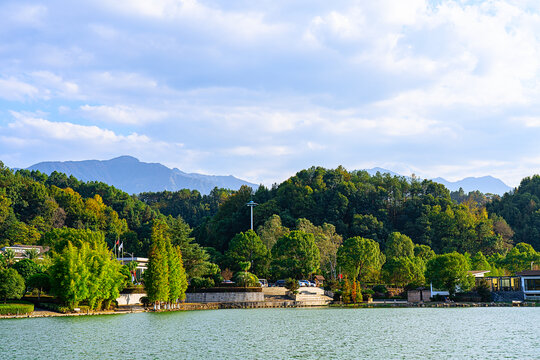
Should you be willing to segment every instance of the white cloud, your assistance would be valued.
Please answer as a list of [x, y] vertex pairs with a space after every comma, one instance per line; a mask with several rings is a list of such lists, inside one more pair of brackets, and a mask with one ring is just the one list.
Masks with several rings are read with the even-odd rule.
[[149, 109], [137, 106], [119, 105], [112, 106], [102, 105], [98, 105], [94, 106], [86, 104], [79, 108], [84, 112], [86, 116], [97, 121], [107, 121], [125, 124], [139, 125], [148, 123], [161, 121], [170, 115], [165, 111]]
[[8, 124], [8, 128], [19, 134], [24, 135], [30, 138], [50, 139], [62, 141], [72, 141], [76, 142], [83, 141], [95, 141], [96, 144], [125, 142], [134, 144], [141, 143], [149, 143], [150, 139], [146, 136], [135, 133], [126, 136], [117, 134], [110, 130], [102, 129], [96, 126], [87, 126], [75, 124], [67, 122], [55, 122], [40, 118], [29, 116], [22, 113], [11, 111], [12, 115], [17, 121]]
[[18, 101], [24, 101], [25, 99], [34, 97], [38, 95], [39, 91], [36, 87], [25, 82], [23, 82], [13, 77], [5, 79], [0, 79], [0, 97], [7, 100]]

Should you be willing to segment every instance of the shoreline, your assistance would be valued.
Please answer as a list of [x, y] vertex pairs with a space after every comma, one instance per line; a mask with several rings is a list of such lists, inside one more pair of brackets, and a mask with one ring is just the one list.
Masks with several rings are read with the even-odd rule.
[[152, 313], [207, 310], [232, 309], [281, 308], [333, 308], [340, 309], [395, 308], [460, 308], [483, 307], [539, 307], [540, 304], [535, 302], [510, 303], [506, 302], [494, 303], [443, 303], [439, 302], [419, 303], [395, 302], [376, 302], [352, 304], [340, 304], [336, 303], [327, 305], [314, 305], [294, 304], [294, 302], [287, 304], [269, 302], [259, 303], [186, 303], [180, 304], [180, 308], [176, 309], [164, 309], [160, 310], [144, 309], [140, 307], [125, 309], [114, 311], [103, 311], [83, 313], [59, 313], [39, 310], [29, 314], [19, 315], [0, 315], [0, 319], [13, 319], [34, 318], [57, 317], [93, 316], [104, 315], [117, 315], [139, 313], [147, 312]]

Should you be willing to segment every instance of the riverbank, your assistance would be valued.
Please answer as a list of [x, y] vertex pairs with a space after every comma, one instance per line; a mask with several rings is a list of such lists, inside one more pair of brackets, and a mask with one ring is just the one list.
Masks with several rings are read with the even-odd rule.
[[515, 302], [511, 303], [507, 302], [473, 303], [437, 302], [415, 303], [410, 303], [403, 301], [389, 301], [373, 302], [353, 304], [341, 304], [337, 303], [321, 306], [307, 305], [301, 302], [296, 302], [292, 300], [284, 300], [280, 301], [247, 302], [239, 303], [186, 303], [178, 304], [178, 308], [174, 309], [168, 309], [154, 310], [150, 308], [146, 309], [140, 306], [126, 306], [114, 311], [105, 311], [70, 313], [60, 313], [38, 308], [32, 313], [23, 315], [0, 315], [0, 319], [13, 318], [31, 318], [54, 317], [67, 317], [103, 315], [115, 315], [148, 312], [169, 312], [184, 311], [207, 310], [230, 309], [298, 308], [341, 308], [345, 309], [364, 308], [459, 308], [482, 307], [539, 307], [540, 303], [536, 302]]

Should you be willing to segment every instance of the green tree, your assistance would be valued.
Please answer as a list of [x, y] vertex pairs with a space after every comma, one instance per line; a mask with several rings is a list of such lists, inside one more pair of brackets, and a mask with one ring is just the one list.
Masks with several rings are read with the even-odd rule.
[[425, 262], [429, 261], [429, 260], [435, 256], [435, 252], [427, 245], [420, 244], [415, 244], [414, 249], [414, 256], [421, 259]]
[[188, 278], [204, 275], [209, 265], [209, 254], [197, 243], [193, 241], [195, 240], [191, 235], [192, 230], [189, 226], [180, 216], [176, 218], [168, 218], [170, 230], [170, 236], [172, 245], [179, 247], [182, 255], [182, 260], [185, 271]]
[[257, 232], [267, 249], [271, 250], [272, 248], [279, 238], [289, 233], [290, 231], [287, 227], [283, 226], [279, 215], [274, 214], [267, 219], [264, 224], [258, 227]]
[[503, 262], [504, 267], [509, 270], [511, 274], [515, 274], [517, 272], [530, 269], [532, 263], [540, 264], [540, 254], [535, 251], [533, 247], [529, 244], [525, 243], [519, 243], [508, 252]]
[[335, 279], [337, 275], [337, 252], [340, 245], [342, 244], [343, 240], [342, 236], [336, 233], [336, 229], [334, 225], [325, 223], [321, 226], [316, 226], [306, 219], [299, 219], [297, 222], [297, 230], [303, 231], [307, 233], [311, 233], [314, 235], [316, 244], [319, 249], [320, 255], [320, 268], [328, 279]]
[[15, 258], [15, 252], [11, 249], [6, 249], [3, 254], [3, 262], [5, 267], [10, 267], [14, 265], [16, 261]]
[[254, 273], [261, 276], [266, 274], [269, 260], [269, 254], [268, 250], [259, 237], [253, 230], [247, 230], [249, 231], [239, 233], [233, 238], [229, 244], [229, 249], [226, 253], [226, 256], [229, 257], [234, 264], [238, 264], [239, 262], [246, 261], [250, 263]]
[[394, 232], [389, 235], [386, 244], [386, 248], [385, 253], [387, 259], [402, 257], [408, 257], [412, 258], [414, 255], [414, 244], [409, 237], [398, 232]]
[[34, 260], [26, 259], [22, 259], [13, 265], [13, 269], [14, 269], [22, 276], [26, 283], [30, 277], [35, 274], [39, 272], [40, 272], [40, 266], [33, 261]]
[[170, 293], [169, 278], [169, 273], [170, 275], [167, 247], [167, 242], [168, 226], [162, 221], [156, 221], [152, 228], [152, 244], [150, 249], [148, 267], [144, 274], [145, 286], [147, 293], [150, 302], [159, 303], [157, 302], [168, 301]]
[[187, 287], [187, 282], [186, 273], [182, 261], [182, 254], [180, 248], [172, 245], [170, 241], [167, 241], [166, 244], [168, 261], [169, 273], [169, 292], [168, 301], [171, 303], [177, 303], [177, 302], [185, 299], [185, 294]]
[[425, 269], [425, 264], [422, 259], [418, 258], [404, 257], [394, 257], [386, 260], [382, 268], [382, 275], [387, 284], [395, 284], [399, 286], [404, 286], [412, 283], [420, 285], [425, 283], [425, 279], [424, 275]]
[[454, 295], [458, 287], [463, 290], [467, 290], [472, 287], [474, 280], [467, 272], [469, 270], [468, 266], [468, 262], [465, 256], [456, 252], [438, 255], [427, 262], [426, 267], [426, 279], [432, 283], [435, 288], [443, 289], [449, 291], [450, 295]]
[[385, 261], [385, 256], [381, 252], [378, 243], [373, 240], [360, 237], [353, 237], [344, 241], [343, 245], [338, 249], [338, 264], [352, 279], [365, 280], [369, 277], [373, 278], [380, 270]]
[[102, 233], [89, 234], [83, 231], [87, 238], [77, 242], [77, 246], [73, 245], [69, 239], [61, 251], [53, 255], [52, 264], [49, 270], [51, 277], [52, 292], [71, 308], [75, 307], [81, 302], [86, 300], [93, 309], [108, 307], [111, 301], [117, 298], [127, 279], [121, 272], [121, 265], [113, 258]]
[[38, 289], [38, 300], [39, 300], [42, 292], [46, 292], [50, 290], [51, 286], [51, 280], [48, 274], [44, 273], [36, 273], [31, 276], [26, 283], [27, 287], [34, 289]]
[[272, 249], [272, 265], [273, 271], [277, 277], [283, 278], [292, 277], [296, 279], [305, 278], [314, 273], [318, 270], [320, 262], [320, 254], [315, 242], [313, 234], [305, 233], [301, 231], [295, 230], [279, 239]]
[[471, 257], [470, 261], [471, 267], [470, 265], [471, 270], [491, 270], [491, 266], [486, 258], [481, 251], [480, 253], [480, 251]]
[[24, 280], [20, 274], [15, 270], [11, 268], [0, 270], [0, 298], [4, 298], [4, 304], [8, 298], [13, 299], [20, 299], [23, 295], [25, 291], [25, 285]]

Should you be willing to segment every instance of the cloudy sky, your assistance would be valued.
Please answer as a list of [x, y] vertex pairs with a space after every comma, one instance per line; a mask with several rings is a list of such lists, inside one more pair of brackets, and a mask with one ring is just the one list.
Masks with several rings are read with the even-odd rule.
[[0, 5], [0, 160], [10, 167], [27, 167], [39, 161], [105, 159], [128, 154], [147, 162], [157, 162], [186, 171], [235, 176], [258, 183], [279, 182], [300, 170], [314, 165], [333, 168], [341, 164], [350, 170], [379, 166], [404, 174], [455, 180], [468, 176], [493, 175], [516, 187], [521, 178], [540, 172], [540, 3], [536, 1], [450, 1], [392, 0], [331, 2], [326, 0], [268, 1], [125, 0], [59, 1], [4, 1]]

